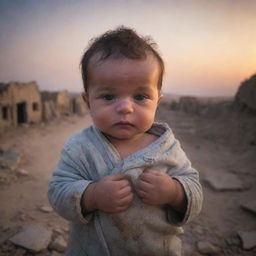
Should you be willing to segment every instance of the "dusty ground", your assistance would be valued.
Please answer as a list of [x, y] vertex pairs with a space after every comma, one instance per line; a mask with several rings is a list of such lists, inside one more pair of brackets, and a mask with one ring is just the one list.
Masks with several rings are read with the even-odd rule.
[[[256, 175], [255, 144], [239, 149], [234, 144], [227, 143], [227, 138], [216, 139], [218, 134], [215, 121], [161, 108], [159, 118], [164, 119], [169, 122], [182, 146], [191, 160], [194, 167], [199, 170], [205, 197], [203, 209], [199, 217], [185, 227], [183, 238], [185, 242], [186, 255], [204, 255], [199, 253], [196, 246], [198, 241], [208, 241], [218, 249], [218, 255], [256, 255], [256, 250], [243, 250], [240, 240], [237, 235], [237, 231], [249, 231], [256, 230], [256, 216], [240, 207], [241, 203], [255, 199], [256, 191], [255, 183]], [[68, 136], [90, 124], [89, 116], [80, 117], [72, 116], [59, 121], [54, 121], [46, 125], [30, 126], [7, 131], [0, 138], [0, 145], [4, 148], [13, 148], [23, 154], [22, 168], [28, 171], [30, 175], [1, 184], [0, 197], [1, 204], [0, 211], [0, 255], [32, 255], [24, 251], [17, 253], [19, 249], [15, 247], [9, 248], [9, 254], [3, 250], [8, 244], [7, 239], [11, 236], [21, 227], [28, 223], [42, 223], [53, 229], [63, 229], [65, 238], [68, 225], [66, 221], [53, 212], [45, 213], [38, 209], [42, 206], [48, 205], [47, 196], [47, 188], [48, 182], [59, 158], [60, 151]], [[211, 173], [220, 174], [224, 172], [230, 172], [236, 174], [245, 185], [246, 189], [239, 191], [215, 192], [204, 182], [204, 178]], [[225, 130], [233, 128], [227, 126]]]
[[[255, 200], [256, 190], [255, 184], [256, 180], [256, 147], [254, 141], [255, 137], [255, 125], [256, 117], [249, 116], [236, 113], [228, 113], [222, 116], [211, 118], [189, 115], [184, 113], [171, 111], [163, 107], [159, 112], [159, 119], [167, 121], [173, 129], [176, 136], [181, 142], [182, 145], [193, 165], [199, 171], [204, 193], [204, 200], [203, 209], [199, 217], [185, 227], [184, 240], [187, 242], [189, 251], [196, 251], [195, 244], [199, 241], [209, 241], [220, 249], [219, 255], [256, 255], [256, 250], [247, 251], [242, 249], [242, 245], [237, 233], [239, 231], [256, 231], [256, 216], [242, 209], [240, 205], [245, 202]], [[213, 190], [204, 182], [204, 178], [212, 174], [215, 173], [221, 177], [222, 173], [233, 173], [241, 180], [245, 187], [243, 191], [233, 191], [217, 192]], [[247, 142], [243, 141], [249, 128], [251, 135]], [[254, 133], [250, 130], [254, 129]], [[184, 255], [190, 255], [189, 253]]]

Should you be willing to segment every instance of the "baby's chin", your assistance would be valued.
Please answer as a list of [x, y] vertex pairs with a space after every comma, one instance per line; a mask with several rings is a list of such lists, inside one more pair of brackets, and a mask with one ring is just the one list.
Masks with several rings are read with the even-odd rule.
[[133, 132], [133, 134], [129, 133], [121, 132], [119, 134], [115, 134], [105, 133], [103, 130], [102, 132], [109, 141], [121, 141], [119, 142], [125, 141], [129, 141], [129, 140], [133, 141], [138, 139], [142, 137], [145, 133], [145, 132], [138, 133], [134, 134]]

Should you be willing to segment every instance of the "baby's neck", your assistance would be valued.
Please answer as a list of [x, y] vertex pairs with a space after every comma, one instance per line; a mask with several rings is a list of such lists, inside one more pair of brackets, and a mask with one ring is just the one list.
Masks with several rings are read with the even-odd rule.
[[123, 159], [132, 154], [148, 146], [149, 145], [159, 137], [149, 133], [144, 133], [139, 135], [134, 138], [126, 140], [126, 139], [121, 140], [110, 137], [108, 137], [109, 140], [116, 149], [118, 152], [121, 158], [122, 159]]

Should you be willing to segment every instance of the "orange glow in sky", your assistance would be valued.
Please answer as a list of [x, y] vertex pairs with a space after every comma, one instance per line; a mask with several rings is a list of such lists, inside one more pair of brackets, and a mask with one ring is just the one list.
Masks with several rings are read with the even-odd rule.
[[0, 48], [1, 52], [0, 61], [0, 82], [36, 80], [42, 90], [60, 90], [65, 89], [79, 93], [82, 89], [82, 82], [79, 70], [80, 58], [90, 39], [122, 24], [134, 28], [140, 35], [151, 35], [156, 42], [166, 64], [166, 71], [164, 82], [163, 91], [176, 94], [212, 96], [233, 96], [241, 82], [256, 72], [256, 0], [243, 0], [239, 1], [229, 0], [216, 1], [196, 0], [169, 1], [165, 0], [133, 0], [129, 1], [119, 0], [105, 1], [101, 0], [89, 1], [84, 0], [70, 1], [66, 0], [22, 1], [15, 0], [11, 1], [1, 0], [0, 5], [0, 41]]

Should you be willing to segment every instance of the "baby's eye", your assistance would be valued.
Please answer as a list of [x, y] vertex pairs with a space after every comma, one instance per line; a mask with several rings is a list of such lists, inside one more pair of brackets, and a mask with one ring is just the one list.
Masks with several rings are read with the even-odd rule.
[[115, 99], [115, 95], [111, 94], [105, 94], [107, 95], [103, 95], [102, 98], [107, 101], [111, 101]]
[[148, 97], [148, 96], [144, 94], [137, 94], [139, 95], [135, 95], [134, 98], [136, 101], [142, 101], [149, 98]]

